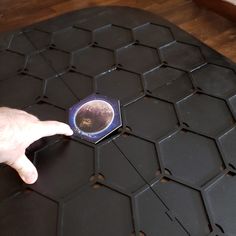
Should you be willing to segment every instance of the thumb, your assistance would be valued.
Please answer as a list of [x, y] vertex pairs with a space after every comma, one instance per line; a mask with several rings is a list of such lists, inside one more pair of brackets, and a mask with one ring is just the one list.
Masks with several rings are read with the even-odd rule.
[[38, 176], [38, 175], [37, 171], [35, 167], [29, 159], [24, 155], [22, 155], [22, 156], [18, 158], [12, 163], [7, 164], [16, 170], [23, 181], [28, 184], [32, 184], [37, 180]]

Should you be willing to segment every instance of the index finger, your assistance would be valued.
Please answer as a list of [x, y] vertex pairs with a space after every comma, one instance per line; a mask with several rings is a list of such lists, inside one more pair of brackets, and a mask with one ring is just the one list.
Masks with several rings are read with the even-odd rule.
[[66, 124], [61, 122], [55, 121], [38, 121], [37, 123], [36, 121], [33, 131], [32, 139], [33, 138], [32, 142], [44, 137], [51, 136], [58, 134], [69, 136], [70, 136], [74, 133], [73, 132], [69, 125]]

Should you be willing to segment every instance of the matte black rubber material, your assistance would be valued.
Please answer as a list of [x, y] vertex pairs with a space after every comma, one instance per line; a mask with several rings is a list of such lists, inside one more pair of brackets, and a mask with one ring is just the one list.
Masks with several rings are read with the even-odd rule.
[[68, 122], [68, 108], [92, 93], [118, 98], [121, 102], [123, 126], [96, 145], [87, 142], [74, 137], [55, 136], [41, 139], [30, 146], [26, 153], [36, 166], [39, 172], [39, 178], [36, 184], [30, 186], [25, 184], [20, 180], [15, 171], [2, 164], [0, 168], [0, 236], [37, 236], [99, 236], [183, 236], [190, 235], [197, 236], [236, 235], [236, 156], [236, 81], [235, 64], [170, 23], [150, 13], [135, 9], [122, 7], [102, 7], [77, 11], [13, 32], [0, 35], [0, 105], [26, 110], [44, 120], [55, 120]]

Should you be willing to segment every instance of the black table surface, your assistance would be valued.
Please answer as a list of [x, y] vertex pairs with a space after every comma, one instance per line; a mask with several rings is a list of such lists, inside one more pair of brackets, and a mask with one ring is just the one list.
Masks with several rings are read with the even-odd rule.
[[162, 18], [144, 11], [125, 7], [97, 7], [74, 12], [22, 29], [0, 35], [0, 105], [24, 110], [35, 115], [42, 120], [56, 120], [68, 123], [68, 109], [91, 94], [99, 94], [120, 100], [123, 126], [96, 144], [90, 143], [75, 136], [70, 137], [56, 136], [41, 139], [28, 148], [26, 154], [38, 169], [39, 179], [34, 185], [27, 185], [22, 182], [14, 170], [2, 164], [0, 168], [0, 236], [55, 236], [96, 236], [179, 236], [192, 235], [197, 236], [236, 235], [236, 155], [236, 122], [236, 65], [226, 58]]

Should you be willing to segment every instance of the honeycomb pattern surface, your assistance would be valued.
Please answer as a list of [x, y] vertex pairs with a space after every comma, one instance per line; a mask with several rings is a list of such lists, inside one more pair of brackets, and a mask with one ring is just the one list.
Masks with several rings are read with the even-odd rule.
[[44, 120], [56, 120], [68, 123], [68, 109], [89, 95], [96, 93], [120, 100], [123, 125], [96, 145], [75, 137], [54, 136], [42, 138], [27, 148], [26, 154], [39, 171], [39, 179], [34, 185], [27, 185], [22, 182], [14, 170], [3, 164], [0, 165], [0, 235], [84, 236], [211, 236], [236, 235], [236, 156], [236, 65], [172, 24], [157, 16], [144, 11], [123, 7], [96, 7], [73, 12], [15, 31], [0, 34], [0, 105], [24, 110]]

